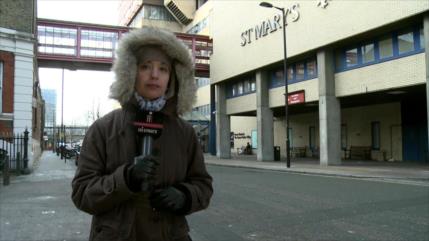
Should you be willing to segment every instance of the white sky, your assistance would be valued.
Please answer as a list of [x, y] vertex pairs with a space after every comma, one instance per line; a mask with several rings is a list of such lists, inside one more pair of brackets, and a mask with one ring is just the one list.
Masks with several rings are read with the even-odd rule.
[[[118, 106], [115, 101], [108, 99], [109, 88], [114, 78], [113, 73], [105, 71], [85, 71], [81, 70], [73, 71], [65, 70], [64, 79], [64, 125], [85, 125], [93, 123], [88, 120], [88, 112], [97, 108], [98, 103], [100, 103], [100, 112], [102, 116]], [[117, 25], [117, 9], [119, 1], [115, 0], [38, 0], [38, 18], [44, 18], [71, 21], [112, 25]], [[61, 89], [62, 69], [39, 68], [39, 72], [40, 84], [42, 89], [57, 89], [57, 124], [61, 124]]]

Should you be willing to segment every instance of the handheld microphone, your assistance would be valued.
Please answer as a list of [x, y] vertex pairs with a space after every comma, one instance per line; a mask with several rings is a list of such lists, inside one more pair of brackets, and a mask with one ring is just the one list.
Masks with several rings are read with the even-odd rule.
[[162, 114], [150, 111], [146, 112], [139, 112], [137, 116], [137, 120], [133, 124], [137, 129], [137, 133], [141, 138], [141, 155], [146, 156], [151, 155], [153, 151], [153, 144], [154, 140], [160, 136], [162, 132], [163, 127], [162, 122]]

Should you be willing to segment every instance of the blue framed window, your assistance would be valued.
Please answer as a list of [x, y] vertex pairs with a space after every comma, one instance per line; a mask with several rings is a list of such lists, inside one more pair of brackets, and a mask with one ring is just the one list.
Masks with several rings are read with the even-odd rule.
[[256, 92], [255, 74], [252, 74], [231, 82], [231, 84], [227, 85], [227, 98], [239, 97], [240, 96], [250, 94]]
[[[288, 84], [290, 84], [315, 78], [317, 77], [317, 67], [316, 56], [308, 59], [294, 63], [288, 63], [287, 69], [288, 77]], [[270, 88], [274, 88], [284, 86], [283, 66], [279, 66], [279, 67], [270, 71], [270, 78], [271, 76], [270, 84]]]
[[419, 53], [424, 52], [424, 43], [423, 30], [422, 25], [418, 27], [401, 29], [368, 41], [344, 48], [336, 50], [335, 62], [336, 66], [335, 67], [336, 72], [346, 71], [349, 70], [383, 62]]

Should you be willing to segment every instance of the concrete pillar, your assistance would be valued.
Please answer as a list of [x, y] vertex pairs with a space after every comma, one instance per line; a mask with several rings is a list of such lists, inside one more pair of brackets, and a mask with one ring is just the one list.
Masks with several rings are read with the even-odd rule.
[[428, 135], [428, 151], [429, 149], [429, 13], [424, 14], [423, 26], [424, 38], [425, 58], [426, 79], [426, 89], [427, 107], [427, 113], [428, 119], [427, 117]]
[[209, 139], [209, 151], [211, 155], [215, 156], [217, 152], [216, 151], [216, 104], [215, 85], [211, 84], [210, 87], [210, 120]]
[[319, 83], [319, 117], [320, 139], [320, 165], [333, 165], [341, 163], [341, 111], [339, 99], [335, 95], [334, 61], [334, 55], [332, 50], [320, 50], [317, 54], [318, 77]]
[[258, 144], [257, 151], [257, 161], [274, 161], [274, 152], [273, 147], [274, 143], [273, 130], [273, 113], [269, 106], [269, 90], [268, 86], [269, 82], [269, 78], [266, 71], [258, 71], [256, 74], [256, 84], [257, 106], [256, 104], [257, 112], [257, 140]]
[[217, 125], [216, 132], [216, 146], [217, 154], [216, 154], [218, 158], [229, 159], [231, 158], [230, 133], [230, 117], [226, 113], [226, 88], [225, 84], [216, 84], [216, 127]]

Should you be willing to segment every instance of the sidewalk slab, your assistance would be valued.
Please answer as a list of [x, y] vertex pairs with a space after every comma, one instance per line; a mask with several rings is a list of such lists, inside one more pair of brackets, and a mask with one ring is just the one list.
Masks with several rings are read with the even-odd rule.
[[231, 159], [221, 159], [211, 155], [205, 155], [205, 162], [210, 165], [216, 165], [234, 167], [242, 167], [268, 170], [289, 172], [294, 173], [332, 176], [358, 178], [363, 178], [373, 180], [386, 181], [407, 184], [411, 184], [429, 186], [429, 164], [399, 163], [383, 162], [369, 161], [343, 161], [342, 165], [328, 166], [320, 165], [318, 159], [296, 158], [291, 160], [291, 167], [287, 168], [285, 162], [266, 162], [257, 161], [255, 155], [242, 157], [233, 155]]

